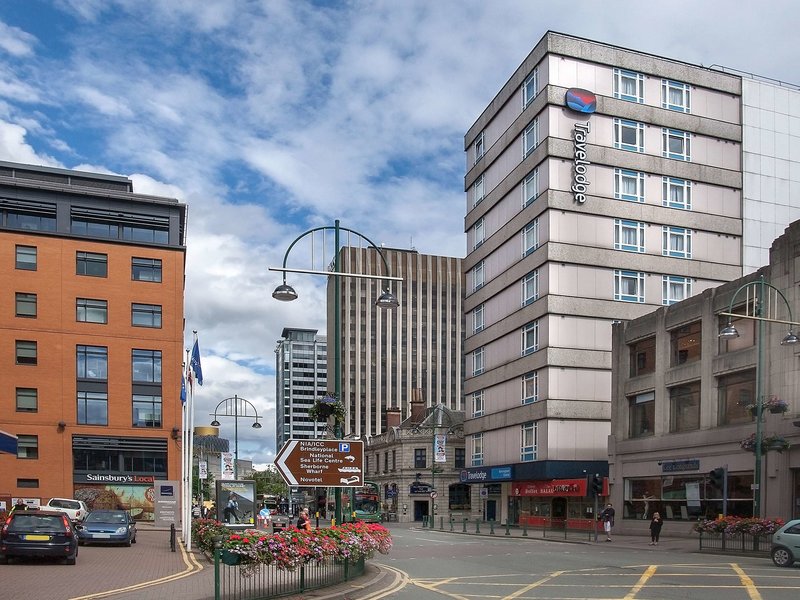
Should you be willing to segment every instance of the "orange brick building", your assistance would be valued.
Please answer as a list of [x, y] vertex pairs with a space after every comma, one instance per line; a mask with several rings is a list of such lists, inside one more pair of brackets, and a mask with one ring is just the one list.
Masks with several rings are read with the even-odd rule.
[[22, 497], [30, 504], [45, 503], [52, 497], [80, 498], [92, 506], [129, 508], [138, 519], [152, 519], [153, 480], [181, 480], [181, 376], [184, 357], [183, 328], [186, 205], [172, 199], [135, 194], [128, 178], [0, 162], [0, 417], [0, 429], [17, 437], [17, 454], [0, 453], [0, 500], [9, 504]]

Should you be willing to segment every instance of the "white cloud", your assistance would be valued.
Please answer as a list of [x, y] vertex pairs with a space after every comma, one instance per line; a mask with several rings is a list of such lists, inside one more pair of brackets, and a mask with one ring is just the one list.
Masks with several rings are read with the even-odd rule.
[[25, 57], [33, 54], [33, 47], [36, 43], [36, 37], [17, 27], [10, 26], [0, 21], [0, 49], [16, 57]]

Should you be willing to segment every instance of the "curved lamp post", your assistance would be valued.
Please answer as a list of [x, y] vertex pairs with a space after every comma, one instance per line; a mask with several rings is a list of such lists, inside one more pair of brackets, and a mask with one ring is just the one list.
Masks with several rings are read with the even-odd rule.
[[[758, 322], [758, 331], [756, 341], [757, 350], [755, 403], [756, 409], [755, 458], [753, 489], [753, 517], [761, 518], [761, 510], [762, 434], [763, 394], [763, 369], [764, 355], [763, 345], [766, 323], [779, 323], [788, 325], [788, 332], [782, 340], [781, 345], [795, 345], [800, 340], [792, 329], [800, 324], [792, 322], [791, 307], [782, 292], [766, 281], [762, 273], [759, 279], [744, 284], [735, 291], [731, 299], [728, 311], [719, 313], [728, 317], [726, 326], [719, 332], [719, 337], [724, 339], [737, 338], [739, 334], [732, 322], [732, 318], [752, 319]], [[734, 313], [733, 308], [740, 293], [747, 289], [745, 309], [744, 313]], [[789, 315], [789, 321], [775, 318], [778, 301], [781, 300]]]
[[[294, 301], [298, 296], [294, 288], [286, 283], [286, 273], [289, 272], [330, 276], [334, 277], [334, 364], [335, 396], [342, 402], [341, 350], [341, 317], [340, 313], [341, 297], [341, 277], [350, 277], [391, 281], [403, 281], [400, 277], [389, 276], [390, 270], [389, 265], [380, 248], [364, 235], [354, 230], [341, 227], [338, 218], [332, 226], [325, 226], [314, 228], [303, 233], [292, 242], [286, 251], [281, 268], [270, 267], [269, 270], [283, 272], [283, 281], [272, 293], [273, 298], [280, 301]], [[312, 251], [313, 249], [313, 233], [320, 232], [324, 233], [332, 230], [334, 234], [333, 254], [334, 258], [333, 271], [287, 268], [287, 263], [290, 252], [297, 243], [306, 236], [312, 235]], [[343, 231], [356, 236], [374, 248], [382, 260], [386, 275], [379, 275], [345, 272], [341, 272], [340, 249], [340, 235]], [[396, 296], [387, 289], [383, 289], [382, 293], [374, 303], [381, 309], [393, 309], [400, 306]], [[335, 487], [335, 517], [337, 523], [341, 523], [341, 487]], [[342, 425], [337, 418], [334, 424], [336, 440], [342, 438]]]
[[[237, 395], [235, 395], [219, 402], [213, 414], [214, 418], [210, 425], [215, 427], [219, 427], [220, 423], [217, 419], [218, 416], [234, 417], [234, 479], [238, 481], [238, 420], [241, 418], [254, 418], [255, 420], [251, 427], [255, 429], [259, 429], [263, 427], [259, 422], [259, 416], [255, 407], [251, 402]], [[224, 409], [220, 409], [224, 404]]]

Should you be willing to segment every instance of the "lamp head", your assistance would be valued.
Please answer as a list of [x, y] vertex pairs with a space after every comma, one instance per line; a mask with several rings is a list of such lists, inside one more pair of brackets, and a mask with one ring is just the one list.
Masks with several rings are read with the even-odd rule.
[[377, 300], [375, 301], [375, 305], [382, 309], [389, 309], [389, 310], [397, 308], [399, 306], [399, 302], [395, 295], [388, 290], [385, 290]]
[[718, 337], [727, 339], [740, 337], [737, 329], [733, 325], [729, 319], [727, 326], [722, 329], [718, 335]]
[[255, 421], [252, 426], [252, 428], [257, 429], [263, 428], [262, 427], [262, 425], [257, 421]]
[[781, 340], [781, 345], [792, 345], [797, 344], [800, 340], [796, 334], [790, 329], [786, 336]]
[[220, 426], [220, 422], [215, 418], [210, 424], [211, 426], [218, 427]]
[[295, 300], [298, 296], [296, 292], [293, 287], [285, 283], [285, 280], [284, 283], [276, 287], [272, 294], [272, 297], [280, 301], [284, 301], [286, 302]]

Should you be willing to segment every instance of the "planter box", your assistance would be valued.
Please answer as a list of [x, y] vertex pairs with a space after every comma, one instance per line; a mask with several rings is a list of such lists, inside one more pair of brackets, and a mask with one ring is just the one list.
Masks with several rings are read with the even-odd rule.
[[228, 551], [223, 549], [220, 556], [222, 562], [227, 565], [231, 566], [235, 566], [241, 563], [242, 555]]

